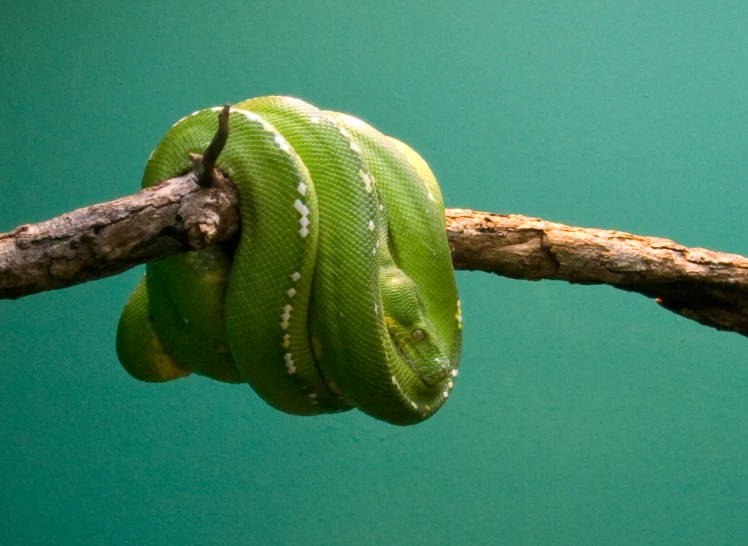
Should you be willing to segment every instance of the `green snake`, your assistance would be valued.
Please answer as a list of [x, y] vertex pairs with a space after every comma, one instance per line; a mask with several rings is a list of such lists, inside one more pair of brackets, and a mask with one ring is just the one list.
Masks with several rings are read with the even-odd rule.
[[[433, 415], [448, 398], [457, 376], [461, 345], [462, 316], [445, 228], [444, 204], [436, 179], [423, 159], [411, 148], [352, 116], [319, 109], [296, 98], [260, 97], [232, 105], [229, 115], [231, 134], [215, 165], [237, 186], [242, 224], [236, 242], [174, 256], [146, 266], [146, 274], [125, 306], [117, 331], [117, 353], [124, 368], [137, 379], [155, 382], [171, 380], [194, 373], [227, 383], [248, 383], [265, 402], [284, 412], [297, 415], [334, 413], [356, 408], [378, 419], [397, 425], [415, 424]], [[153, 152], [145, 169], [142, 185], [147, 187], [192, 170], [189, 154], [203, 152], [216, 132], [220, 107], [193, 112], [173, 125]]]

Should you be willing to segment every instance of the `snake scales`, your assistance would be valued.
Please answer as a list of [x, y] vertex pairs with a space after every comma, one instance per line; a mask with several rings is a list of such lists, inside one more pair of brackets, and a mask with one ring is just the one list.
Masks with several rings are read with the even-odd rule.
[[[452, 389], [460, 358], [462, 317], [445, 230], [444, 205], [437, 182], [424, 160], [406, 145], [345, 114], [320, 110], [296, 98], [262, 97], [235, 104], [230, 111], [231, 135], [216, 164], [238, 188], [242, 226], [237, 242], [179, 255], [146, 266], [146, 273], [122, 312], [117, 334], [117, 350], [121, 363], [132, 376], [145, 381], [166, 381], [194, 373], [229, 383], [247, 382], [269, 405], [290, 414], [305, 415], [339, 412], [356, 407], [373, 417], [398, 425], [414, 424], [429, 417], [442, 406]], [[150, 157], [143, 177], [143, 188], [191, 170], [189, 153], [201, 153], [217, 130], [217, 108], [197, 111], [174, 124]]]

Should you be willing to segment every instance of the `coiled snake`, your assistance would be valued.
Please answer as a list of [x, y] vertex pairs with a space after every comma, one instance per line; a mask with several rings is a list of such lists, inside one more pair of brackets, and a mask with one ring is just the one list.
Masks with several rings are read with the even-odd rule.
[[[345, 114], [322, 111], [302, 101], [286, 97], [262, 97], [235, 104], [230, 111], [231, 135], [216, 164], [238, 188], [242, 225], [236, 246], [218, 245], [147, 265], [146, 274], [126, 305], [118, 326], [117, 349], [121, 363], [132, 376], [145, 381], [166, 381], [194, 373], [225, 382], [247, 382], [269, 405], [290, 414], [309, 415], [344, 411], [356, 407], [374, 417], [400, 426], [420, 422], [440, 408], [452, 390], [460, 358], [462, 318], [445, 230], [444, 204], [437, 182], [424, 160], [406, 145]], [[175, 123], [152, 154], [144, 173], [143, 188], [191, 170], [189, 153], [201, 153], [217, 129], [217, 108], [198, 111]]]

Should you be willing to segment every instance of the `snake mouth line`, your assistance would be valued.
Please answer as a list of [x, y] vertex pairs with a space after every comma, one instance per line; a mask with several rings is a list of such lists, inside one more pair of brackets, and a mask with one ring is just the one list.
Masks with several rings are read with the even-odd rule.
[[406, 363], [424, 387], [429, 388], [434, 388], [424, 381], [424, 380], [418, 372], [413, 359], [408, 353], [402, 343], [398, 340], [396, 336], [390, 333], [389, 336], [396, 351], [401, 360]]

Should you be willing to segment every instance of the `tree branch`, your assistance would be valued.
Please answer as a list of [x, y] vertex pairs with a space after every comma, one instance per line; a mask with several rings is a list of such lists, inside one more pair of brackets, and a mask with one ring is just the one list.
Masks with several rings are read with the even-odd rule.
[[58, 289], [117, 274], [140, 264], [165, 258], [175, 253], [198, 249], [230, 239], [240, 226], [238, 199], [234, 185], [219, 172], [215, 173], [215, 187], [201, 188], [198, 183], [199, 175], [194, 171], [124, 198], [76, 210], [45, 222], [20, 226], [8, 233], [0, 233], [0, 299], [13, 299], [44, 291]]
[[[705, 325], [748, 336], [748, 258], [678, 245], [670, 240], [605, 230], [579, 228], [517, 215], [500, 215], [461, 209], [447, 209], [447, 233], [456, 269], [485, 271], [516, 279], [533, 280], [551, 279], [583, 284], [605, 284], [654, 299], [664, 308]], [[238, 198], [232, 182], [215, 170], [215, 186], [200, 188], [198, 172], [191, 172], [125, 198], [80, 209], [40, 224], [24, 225], [0, 236], [0, 299], [10, 299], [69, 286], [120, 273], [139, 264], [230, 240], [239, 228]]]
[[575, 227], [517, 215], [496, 215], [460, 209], [448, 209], [447, 230], [456, 269], [481, 270], [516, 279], [533, 280], [561, 280], [578, 284], [605, 284], [654, 299], [663, 308], [707, 326], [748, 336], [748, 258], [699, 248], [688, 248], [667, 239], [632, 235], [625, 232]]

